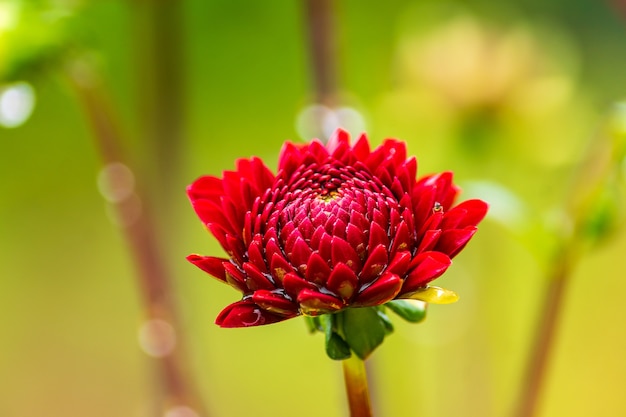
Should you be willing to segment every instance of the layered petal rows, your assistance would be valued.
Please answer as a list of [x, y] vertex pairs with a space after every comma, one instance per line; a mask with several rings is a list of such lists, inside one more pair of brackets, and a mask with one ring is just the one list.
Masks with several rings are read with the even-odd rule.
[[380, 305], [396, 298], [410, 298], [447, 270], [452, 259], [470, 240], [487, 211], [487, 204], [480, 200], [470, 200], [454, 205], [459, 189], [453, 183], [450, 171], [417, 179], [417, 163], [415, 158], [407, 158], [405, 143], [390, 138], [372, 151], [364, 134], [351, 146], [347, 132], [339, 129], [325, 146], [318, 139], [304, 145], [284, 144], [276, 176], [257, 158], [237, 160], [236, 171], [225, 171], [222, 178], [203, 176], [187, 188], [195, 212], [228, 254], [228, 258], [190, 255], [188, 260], [211, 275], [229, 284], [243, 294], [242, 300], [226, 306], [215, 322], [222, 327], [245, 327], [273, 323], [303, 314], [314, 315], [336, 312], [349, 307], [363, 307]]

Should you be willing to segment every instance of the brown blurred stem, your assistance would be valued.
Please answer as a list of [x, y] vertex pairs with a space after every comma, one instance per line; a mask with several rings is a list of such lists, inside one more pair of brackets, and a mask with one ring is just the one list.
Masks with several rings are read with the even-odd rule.
[[566, 292], [572, 273], [581, 255], [595, 244], [601, 235], [595, 236], [590, 234], [589, 225], [597, 214], [599, 196], [615, 175], [613, 171], [621, 169], [622, 150], [618, 142], [610, 134], [591, 141], [591, 147], [586, 154], [587, 158], [577, 171], [570, 196], [568, 211], [573, 226], [570, 234], [563, 237], [560, 250], [554, 259], [549, 277], [548, 286], [541, 310], [535, 336], [526, 368], [526, 373], [514, 415], [516, 417], [535, 417], [538, 413], [540, 397], [546, 383], [546, 378], [561, 318]]
[[337, 68], [336, 59], [334, 15], [333, 14], [333, 0], [304, 0], [305, 6], [307, 32], [315, 93], [315, 99], [317, 103], [332, 107], [337, 99]]
[[[135, 266], [139, 289], [142, 296], [147, 320], [158, 319], [169, 323], [178, 333], [176, 339], [176, 347], [168, 354], [155, 358], [164, 397], [160, 407], [164, 409], [175, 406], [188, 406], [205, 416], [200, 400], [192, 386], [192, 379], [188, 371], [181, 345], [180, 327], [172, 294], [168, 269], [157, 243], [156, 231], [145, 201], [136, 189], [135, 198], [128, 198], [112, 203], [118, 218], [123, 226], [121, 228]], [[104, 166], [117, 162], [129, 166], [122, 149], [123, 139], [107, 96], [89, 62], [76, 60], [68, 69], [69, 81], [76, 92], [92, 130], [96, 145]], [[141, 211], [137, 212], [137, 203], [140, 203]], [[159, 343], [157, 334], [154, 343]]]
[[[182, 158], [181, 152], [184, 144], [184, 114], [185, 110], [184, 89], [184, 67], [182, 13], [183, 2], [167, 0], [139, 0], [132, 3], [135, 9], [133, 15], [134, 42], [137, 67], [136, 77], [138, 89], [138, 111], [141, 127], [142, 139], [147, 146], [146, 152], [152, 153], [150, 160], [153, 164], [150, 168], [152, 177], [156, 180], [146, 185], [152, 199], [156, 195], [179, 195], [177, 182]], [[160, 199], [157, 209], [160, 218], [170, 218], [174, 199]]]
[[343, 368], [345, 383], [348, 399], [350, 413], [350, 417], [372, 417], [365, 364], [366, 363], [354, 354], [349, 358], [343, 361]]
[[564, 300], [570, 273], [573, 266], [573, 257], [570, 250], [564, 250], [557, 258], [554, 263], [554, 268], [551, 274], [539, 317], [539, 321], [532, 347], [528, 364], [522, 385], [522, 389], [515, 412], [514, 417], [533, 417], [537, 415], [540, 393], [544, 390], [549, 361], [551, 357], [555, 339], [563, 308]]

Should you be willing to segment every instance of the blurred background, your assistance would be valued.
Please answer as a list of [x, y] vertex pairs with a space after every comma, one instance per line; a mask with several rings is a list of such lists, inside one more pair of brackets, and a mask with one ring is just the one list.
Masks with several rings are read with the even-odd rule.
[[[71, 416], [258, 416], [346, 416], [347, 412], [340, 364], [326, 358], [321, 334], [309, 335], [301, 318], [262, 328], [226, 330], [212, 324], [218, 312], [240, 295], [185, 262], [188, 253], [222, 256], [222, 249], [200, 224], [187, 201], [184, 188], [201, 174], [219, 175], [240, 157], [261, 156], [273, 170], [283, 141], [326, 137], [340, 124], [355, 136], [366, 130], [374, 144], [393, 136], [407, 141], [410, 154], [418, 157], [420, 175], [452, 169], [465, 197], [481, 197], [493, 206], [476, 237], [439, 283], [462, 296], [456, 305], [430, 307], [426, 322], [414, 326], [395, 319], [396, 331], [369, 360], [374, 406], [378, 416], [510, 416], [513, 412], [549, 278], [563, 251], [577, 255], [564, 259], [571, 272], [538, 416], [626, 416], [626, 320], [624, 266], [626, 239], [619, 226], [622, 222], [626, 105], [619, 103], [626, 95], [626, 3], [620, 0], [388, 1], [383, 3], [358, 1], [106, 0], [0, 0], [0, 417]], [[204, 405], [179, 406], [180, 384], [161, 384], [174, 344], [179, 368]], [[136, 277], [147, 270], [170, 284], [147, 283]], [[162, 310], [175, 303], [175, 319]], [[177, 334], [167, 323], [177, 322]]]

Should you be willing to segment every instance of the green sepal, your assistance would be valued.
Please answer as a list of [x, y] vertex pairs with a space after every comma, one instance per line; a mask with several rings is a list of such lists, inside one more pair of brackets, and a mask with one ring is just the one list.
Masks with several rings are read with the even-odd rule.
[[393, 324], [390, 319], [385, 312], [381, 309], [377, 309], [377, 313], [385, 329], [385, 335], [388, 335], [394, 332], [394, 328]]
[[335, 320], [336, 319], [335, 315], [326, 314], [321, 316], [316, 317], [324, 331], [325, 337], [325, 347], [327, 355], [334, 360], [343, 360], [349, 358], [351, 354], [350, 348], [346, 342], [335, 330], [336, 325]]
[[349, 308], [341, 312], [336, 314], [339, 327], [344, 337], [344, 339], [355, 354], [361, 359], [365, 359], [383, 342], [386, 332], [386, 328], [385, 324], [379, 315], [377, 308], [372, 307], [370, 308]]
[[307, 330], [312, 334], [318, 331], [323, 332], [323, 329], [320, 323], [318, 315], [314, 317], [310, 316], [303, 316], [303, 317], [305, 321], [305, 325], [307, 326]]
[[416, 302], [408, 300], [393, 300], [385, 304], [385, 306], [404, 319], [412, 323], [416, 323], [420, 322], [424, 320], [426, 316], [427, 303], [421, 302]]

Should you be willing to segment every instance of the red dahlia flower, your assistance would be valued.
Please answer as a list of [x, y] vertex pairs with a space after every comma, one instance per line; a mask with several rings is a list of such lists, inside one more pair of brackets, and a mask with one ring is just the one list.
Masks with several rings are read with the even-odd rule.
[[273, 174], [259, 158], [238, 159], [236, 171], [225, 171], [222, 179], [210, 176], [201, 177], [188, 187], [188, 195], [197, 214], [228, 254], [229, 258], [189, 255], [188, 260], [211, 275], [229, 284], [243, 294], [243, 299], [228, 306], [217, 317], [216, 323], [223, 327], [247, 327], [279, 322], [302, 314], [313, 316], [340, 311], [347, 308], [378, 306], [395, 299], [420, 298], [431, 281], [440, 276], [475, 233], [477, 224], [486, 214], [487, 204], [480, 200], [469, 200], [452, 206], [459, 190], [452, 182], [452, 172], [447, 172], [416, 179], [417, 163], [414, 157], [407, 159], [405, 143], [390, 138], [372, 152], [364, 134], [351, 146], [347, 132], [339, 129], [326, 145], [317, 140], [301, 145], [286, 143], [281, 151], [277, 175]]

